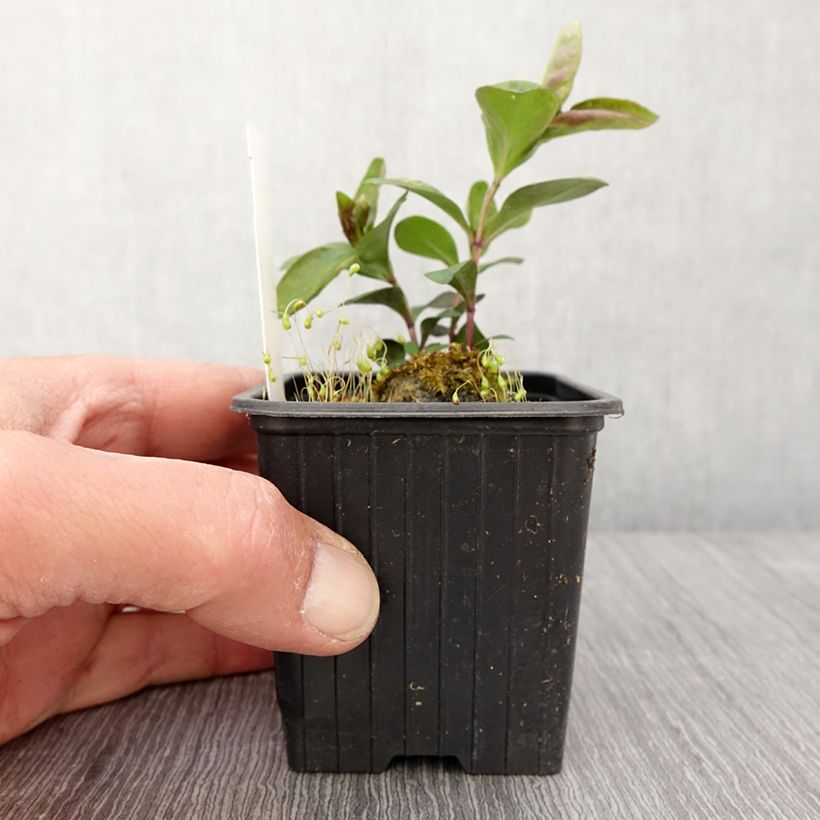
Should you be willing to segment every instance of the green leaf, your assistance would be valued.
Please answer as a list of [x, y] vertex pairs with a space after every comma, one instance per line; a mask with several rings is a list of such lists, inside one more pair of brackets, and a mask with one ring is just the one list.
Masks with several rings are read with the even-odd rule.
[[280, 269], [285, 272], [289, 269], [296, 260], [300, 258], [300, 254], [292, 256], [288, 258], [280, 265]]
[[524, 259], [520, 257], [505, 257], [479, 265], [478, 272], [481, 273], [497, 265], [504, 264], [519, 264], [523, 263]]
[[428, 272], [425, 276], [435, 282], [451, 286], [468, 301], [474, 299], [477, 274], [477, 266], [473, 260], [468, 260], [442, 270]]
[[[440, 294], [428, 303], [424, 305], [414, 307], [410, 312], [416, 320], [426, 309], [435, 309], [439, 311], [438, 318], [456, 318], [462, 315], [466, 309], [466, 303], [462, 296], [456, 292], [445, 292]], [[483, 299], [485, 295], [481, 294], [476, 296], [475, 301], [477, 303]]]
[[385, 357], [386, 365], [391, 368], [398, 366], [406, 360], [406, 353], [404, 345], [393, 339], [382, 339], [386, 349]]
[[290, 302], [301, 299], [308, 303], [314, 298], [343, 270], [349, 267], [357, 258], [356, 251], [347, 242], [339, 242], [318, 247], [300, 256], [288, 269], [279, 281], [277, 288], [278, 311], [283, 312]]
[[439, 337], [448, 335], [449, 329], [447, 326], [439, 324], [439, 316], [429, 317], [422, 321], [420, 326], [421, 332], [421, 338], [420, 342], [421, 346], [425, 346], [426, 341], [432, 336]]
[[374, 185], [392, 185], [414, 193], [430, 201], [454, 219], [463, 229], [468, 230], [469, 227], [463, 213], [457, 204], [439, 190], [421, 181], [401, 178], [372, 178], [367, 181]]
[[488, 147], [497, 179], [501, 179], [523, 162], [533, 153], [546, 129], [559, 109], [558, 98], [553, 92], [539, 85], [516, 81], [496, 85], [479, 87], [476, 92], [476, 98], [482, 110]]
[[[503, 334], [499, 334], [487, 337], [483, 334], [477, 326], [474, 326], [474, 331], [473, 346], [477, 349], [486, 349], [492, 340], [513, 340], [514, 337]], [[466, 344], [466, 326], [462, 326], [453, 340], [461, 344]]]
[[484, 241], [489, 241], [508, 229], [515, 226], [516, 220], [534, 208], [567, 201], [585, 196], [605, 186], [605, 182], [595, 178], [569, 178], [542, 182], [520, 188], [508, 196], [496, 217], [488, 222]]
[[444, 269], [432, 271], [425, 274], [426, 277], [439, 284], [450, 285], [454, 277], [456, 272], [464, 262]]
[[362, 210], [366, 209], [366, 219], [362, 226], [365, 233], [371, 229], [375, 221], [377, 209], [379, 188], [368, 181], [374, 177], [383, 177], [386, 173], [386, 165], [384, 159], [376, 157], [370, 163], [358, 187], [354, 197], [357, 204]]
[[560, 31], [555, 43], [542, 80], [542, 86], [553, 91], [558, 99], [559, 107], [563, 105], [569, 96], [579, 67], [582, 55], [582, 33], [579, 21], [573, 21], [567, 25]]
[[[437, 309], [441, 311], [437, 314], [439, 319], [446, 318], [457, 318], [464, 314], [466, 310], [466, 302], [457, 292], [444, 292], [432, 300], [428, 304], [414, 307], [410, 312], [415, 320], [427, 309]], [[476, 304], [484, 299], [485, 294], [477, 294], [474, 301]]]
[[445, 309], [454, 308], [461, 304], [460, 298], [457, 294], [444, 292], [440, 294], [428, 303], [428, 307], [439, 309]]
[[448, 292], [443, 292], [429, 302], [423, 305], [413, 307], [411, 313], [415, 319], [425, 310], [430, 308], [439, 309], [447, 309], [456, 307], [460, 297], [456, 293]]
[[429, 352], [437, 352], [449, 348], [449, 343], [432, 343], [434, 344], [425, 345], [425, 349]]
[[[483, 181], [476, 181], [471, 187], [468, 197], [467, 208], [467, 213], [470, 227], [474, 232], [477, 227], [480, 215], [480, 211], [489, 186], [487, 182]], [[488, 211], [489, 217], [494, 216], [497, 212], [497, 208], [494, 201], [490, 203]]]
[[450, 266], [444, 269], [436, 270], [425, 273], [425, 276], [438, 284], [451, 285], [456, 274], [466, 262], [461, 262], [456, 265]]
[[371, 207], [363, 197], [358, 197], [354, 204], [352, 219], [359, 233], [359, 237], [370, 231], [375, 220], [376, 213], [375, 209]]
[[375, 177], [383, 177], [386, 172], [386, 164], [383, 158], [375, 157], [371, 162], [362, 178], [354, 198], [364, 197], [370, 206], [375, 210], [378, 200], [378, 187], [372, 184], [369, 180]]
[[364, 235], [357, 248], [361, 275], [393, 283], [395, 281], [389, 257], [389, 242], [392, 225], [397, 212], [405, 200], [407, 195], [403, 194], [394, 204], [385, 219]]
[[404, 350], [407, 355], [412, 357], [418, 353], [420, 349], [418, 343], [411, 341], [407, 341], [404, 345]]
[[410, 216], [396, 225], [394, 236], [399, 247], [408, 252], [420, 256], [439, 260], [446, 265], [454, 265], [458, 260], [458, 254], [455, 242], [450, 233], [440, 224], [423, 216]]
[[604, 130], [633, 130], [645, 128], [657, 121], [658, 116], [648, 109], [633, 101], [610, 98], [596, 98], [581, 102], [556, 116], [543, 136], [542, 141], [587, 131]]
[[[487, 338], [480, 330], [477, 325], [474, 325], [473, 332], [473, 347], [480, 349], [487, 346], [488, 342]], [[456, 334], [454, 340], [460, 344], [465, 345], [466, 343], [466, 323], [459, 330]]]
[[412, 324], [413, 320], [404, 296], [398, 287], [388, 287], [365, 293], [347, 300], [343, 303], [344, 305], [359, 304], [376, 304], [385, 306], [399, 314], [406, 323]]
[[337, 191], [336, 196], [338, 216], [345, 236], [351, 245], [355, 246], [361, 238], [362, 234], [361, 228], [357, 223], [354, 213], [356, 210], [356, 203], [349, 197], [341, 191]]
[[522, 227], [527, 224], [530, 220], [532, 215], [532, 209], [524, 211], [516, 218], [509, 224], [507, 230]]

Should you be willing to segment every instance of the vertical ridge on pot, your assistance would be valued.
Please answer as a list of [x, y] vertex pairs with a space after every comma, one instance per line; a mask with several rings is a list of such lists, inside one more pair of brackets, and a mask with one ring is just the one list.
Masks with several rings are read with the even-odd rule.
[[541, 718], [539, 722], [538, 755], [538, 768], [552, 764], [557, 766], [556, 770], [560, 770], [560, 760], [556, 763], [550, 749], [554, 727], [554, 688], [561, 685], [557, 675], [559, 671], [554, 662], [555, 618], [556, 607], [554, 600], [558, 593], [555, 587], [554, 580], [558, 574], [558, 517], [560, 513], [560, 503], [558, 441], [553, 439], [550, 456], [550, 472], [546, 537], [548, 559], [545, 586], [546, 604], [542, 617], [542, 629], [543, 635], [540, 643], [542, 655], [541, 672], [544, 687], [541, 699]]
[[[520, 518], [521, 484], [521, 438], [518, 434], [514, 440], [514, 480], [513, 489], [514, 506], [512, 512], [513, 561], [510, 576], [510, 584], [508, 610], [510, 614], [510, 632], [507, 649], [507, 659], [508, 681], [505, 708], [504, 767], [506, 773], [510, 767], [510, 748], [517, 739], [517, 727], [511, 727], [512, 710], [511, 705], [515, 697], [517, 661], [514, 655], [519, 633], [516, 629], [516, 614], [521, 595], [519, 580], [523, 581], [519, 575], [524, 564], [521, 554], [521, 542], [522, 530], [519, 525]], [[522, 727], [526, 724], [522, 720]]]
[[412, 506], [413, 485], [411, 469], [413, 453], [412, 442], [412, 437], [408, 435], [404, 468], [405, 472], [404, 492], [405, 528], [405, 539], [403, 555], [403, 586], [404, 616], [402, 624], [402, 672], [401, 689], [398, 698], [402, 704], [403, 756], [409, 755], [408, 744], [410, 735], [409, 728], [409, 711], [407, 701], [407, 690], [408, 682], [407, 678], [408, 656], [407, 645], [408, 623], [411, 619], [412, 609], [412, 597], [409, 591], [411, 573], [413, 525]]
[[[286, 739], [288, 758], [291, 765], [304, 767], [304, 731], [303, 657], [299, 654], [278, 652], [275, 656], [275, 677], [277, 694], [286, 728]], [[285, 435], [276, 437], [265, 437], [265, 447], [258, 447], [260, 475], [277, 475], [277, 487], [288, 502], [299, 509], [303, 509], [303, 478], [302, 463], [303, 437], [294, 435]], [[288, 464], [290, 469], [282, 470], [280, 464]]]
[[[354, 650], [336, 657], [336, 742], [338, 749], [339, 769], [344, 770], [358, 769], [368, 771], [371, 767], [371, 680], [370, 643], [366, 641]], [[333, 438], [334, 512], [334, 528], [358, 548], [367, 561], [371, 561], [370, 524], [370, 437], [363, 435], [340, 435]], [[369, 512], [365, 515], [359, 514], [362, 509]]]
[[549, 606], [545, 623], [545, 677], [551, 684], [543, 697], [544, 708], [541, 740], [539, 746], [539, 771], [556, 772], [561, 768], [567, 723], [577, 631], [589, 504], [596, 437], [594, 433], [555, 437], [553, 488], [550, 499], [550, 543]]
[[405, 755], [405, 655], [402, 641], [397, 638], [405, 633], [405, 557], [407, 550], [407, 536], [405, 499], [407, 490], [406, 465], [407, 437], [399, 434], [374, 433], [370, 438], [372, 491], [371, 508], [368, 515], [372, 535], [373, 567], [379, 582], [382, 600], [378, 624], [370, 639], [372, 692], [371, 727], [372, 771], [383, 771], [394, 757]]
[[440, 671], [441, 685], [440, 722], [442, 756], [455, 756], [465, 770], [470, 770], [472, 758], [473, 670], [475, 663], [475, 600], [481, 501], [481, 435], [458, 435], [449, 438], [445, 450], [445, 473], [447, 481], [447, 503], [442, 512], [448, 537], [441, 545], [442, 565], [440, 595], [441, 605]]
[[409, 439], [407, 467], [409, 493], [407, 499], [408, 547], [407, 553], [405, 615], [405, 661], [407, 669], [405, 684], [406, 722], [406, 746], [408, 755], [434, 756], [439, 754], [439, 666], [440, 562], [439, 558], [442, 508], [442, 435], [411, 435]]
[[555, 438], [552, 443], [550, 458], [550, 474], [546, 536], [548, 560], [545, 580], [546, 606], [542, 616], [542, 629], [543, 635], [540, 644], [542, 655], [541, 673], [545, 686], [541, 700], [541, 714], [538, 750], [538, 765], [539, 769], [546, 763], [553, 762], [546, 752], [547, 745], [551, 740], [550, 735], [554, 731], [552, 718], [554, 697], [553, 689], [561, 684], [557, 677], [557, 669], [552, 661], [555, 619], [554, 614], [554, 598], [557, 593], [554, 583], [558, 563], [557, 543], [558, 518], [560, 507], [558, 442]]
[[515, 436], [491, 434], [483, 437], [484, 467], [482, 479], [484, 486], [481, 515], [482, 525], [477, 579], [478, 583], [476, 643], [475, 691], [472, 770], [477, 773], [496, 773], [506, 771], [505, 748], [509, 675], [510, 607], [511, 575], [514, 568], [514, 551], [513, 526], [515, 470]]
[[438, 619], [438, 645], [439, 649], [437, 661], [438, 669], [438, 713], [437, 717], [438, 731], [438, 745], [437, 756], [444, 756], [444, 695], [446, 687], [444, 660], [445, 655], [446, 627], [445, 621], [446, 607], [445, 589], [447, 584], [449, 551], [447, 547], [449, 540], [449, 517], [448, 512], [450, 503], [449, 486], [449, 454], [448, 439], [441, 436], [442, 456], [441, 468], [442, 482], [440, 527], [438, 557], [439, 562]]
[[[305, 656], [303, 662], [305, 764], [309, 770], [337, 770], [339, 763], [337, 736], [338, 731], [335, 674], [335, 658]], [[303, 447], [303, 511], [331, 528], [335, 521], [334, 435], [317, 435], [311, 437], [310, 446]]]
[[505, 770], [509, 772], [523, 771], [538, 772], [542, 729], [545, 719], [545, 695], [552, 683], [545, 672], [546, 660], [545, 621], [550, 609], [550, 563], [554, 555], [553, 516], [550, 511], [550, 500], [555, 490], [556, 476], [556, 437], [518, 437], [517, 441], [517, 508], [514, 521], [516, 548], [516, 561], [513, 579], [512, 619], [510, 649], [510, 683], [507, 710], [506, 755]]

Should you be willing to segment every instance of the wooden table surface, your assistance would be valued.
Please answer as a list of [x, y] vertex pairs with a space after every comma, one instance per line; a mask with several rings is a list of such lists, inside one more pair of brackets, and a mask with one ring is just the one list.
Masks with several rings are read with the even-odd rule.
[[625, 534], [590, 538], [572, 707], [564, 772], [557, 777], [469, 777], [451, 763], [424, 759], [397, 762], [383, 775], [301, 775], [288, 772], [271, 673], [151, 689], [114, 704], [59, 718], [0, 748], [0, 818], [130, 818], [438, 818], [721, 818], [820, 819], [820, 535], [747, 535]]

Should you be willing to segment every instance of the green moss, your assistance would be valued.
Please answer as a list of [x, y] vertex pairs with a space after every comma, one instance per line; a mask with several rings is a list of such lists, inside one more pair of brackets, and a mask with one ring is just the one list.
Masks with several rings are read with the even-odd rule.
[[488, 375], [481, 366], [481, 350], [467, 350], [455, 342], [448, 349], [432, 352], [423, 350], [406, 363], [392, 369], [387, 377], [380, 383], [374, 383], [372, 390], [374, 401], [397, 402], [446, 402], [457, 401], [481, 401], [482, 379]]

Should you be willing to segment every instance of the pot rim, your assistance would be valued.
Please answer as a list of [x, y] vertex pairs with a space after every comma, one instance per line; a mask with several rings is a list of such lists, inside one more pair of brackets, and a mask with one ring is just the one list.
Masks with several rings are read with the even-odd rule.
[[[269, 401], [261, 398], [265, 386], [261, 384], [238, 394], [231, 400], [231, 410], [249, 415], [282, 418], [302, 417], [367, 418], [379, 419], [400, 417], [427, 418], [497, 418], [598, 417], [623, 415], [622, 401], [617, 397], [556, 374], [525, 370], [522, 374], [528, 394], [542, 398], [520, 402], [467, 402], [456, 404], [441, 402], [410, 403], [406, 402], [324, 403], [293, 400]], [[296, 374], [286, 377], [286, 387], [300, 377]]]

